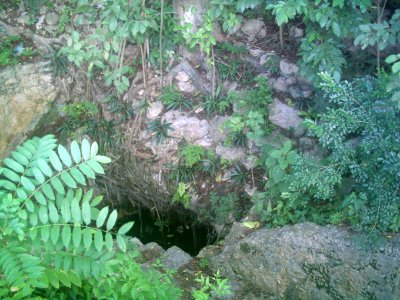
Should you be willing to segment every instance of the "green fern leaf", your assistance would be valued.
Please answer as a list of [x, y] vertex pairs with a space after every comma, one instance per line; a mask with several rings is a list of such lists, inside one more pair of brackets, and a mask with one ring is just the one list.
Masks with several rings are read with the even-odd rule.
[[75, 225], [77, 226], [74, 226], [72, 236], [72, 240], [75, 247], [78, 248], [81, 243], [82, 237], [82, 231], [80, 226], [79, 225]]
[[92, 179], [96, 179], [94, 178], [96, 177], [94, 172], [89, 166], [86, 161], [86, 163], [81, 164], [78, 166], [80, 171], [82, 171], [83, 174], [88, 177]]
[[81, 146], [82, 155], [84, 160], [86, 161], [90, 159], [90, 143], [85, 139], [83, 139]]
[[20, 179], [20, 176], [16, 173], [13, 171], [6, 168], [3, 168], [2, 170], [2, 174], [8, 179], [13, 182], [18, 183], [19, 183]]
[[109, 210], [109, 209], [107, 206], [103, 208], [100, 211], [96, 221], [96, 227], [101, 228], [103, 225], [108, 214]]
[[91, 246], [92, 242], [92, 230], [89, 228], [85, 228], [83, 231], [83, 240], [84, 248], [87, 250], [89, 250]]
[[107, 222], [106, 227], [107, 231], [110, 231], [114, 226], [116, 222], [117, 218], [118, 215], [116, 210], [113, 210], [113, 211], [110, 215]]
[[21, 165], [26, 166], [29, 164], [29, 160], [31, 156], [30, 155], [29, 156], [30, 152], [27, 156], [22, 153], [19, 152], [19, 149], [18, 151], [14, 151], [12, 152], [12, 156], [15, 160], [16, 161], [21, 164]]
[[25, 169], [24, 169], [23, 165], [22, 165], [14, 160], [9, 158], [7, 158], [3, 160], [3, 163], [10, 169], [18, 173], [23, 173]]
[[98, 145], [95, 141], [91, 146], [90, 153], [90, 158], [92, 158], [92, 159], [96, 157], [98, 150]]
[[39, 191], [35, 191], [33, 194], [33, 195], [38, 203], [43, 204], [41, 205], [46, 205], [46, 199], [43, 194]]
[[40, 206], [39, 211], [39, 219], [41, 222], [41, 223], [45, 225], [48, 224], [48, 220], [49, 220], [47, 208], [46, 206]]
[[132, 222], [129, 222], [120, 227], [120, 229], [118, 231], [118, 235], [123, 235], [127, 233], [132, 227], [134, 224], [133, 220]]
[[50, 236], [50, 228], [47, 226], [45, 226], [40, 228], [41, 236], [41, 237], [44, 242], [47, 242], [49, 240]]
[[35, 186], [30, 179], [27, 178], [23, 176], [21, 176], [21, 182], [22, 186], [27, 190], [25, 191], [32, 192], [35, 190]]
[[96, 230], [94, 237], [94, 241], [95, 247], [98, 252], [101, 252], [104, 242], [103, 244], [103, 236], [101, 231], [100, 230]]
[[45, 182], [45, 178], [43, 174], [40, 170], [39, 168], [35, 167], [32, 168], [33, 175], [37, 181], [41, 184], [43, 184]]
[[60, 176], [62, 181], [69, 187], [74, 189], [77, 188], [76, 182], [74, 180], [70, 174], [66, 172], [63, 173], [62, 172]]
[[68, 152], [64, 146], [60, 145], [58, 147], [58, 154], [61, 160], [66, 167], [71, 167], [72, 163], [71, 157], [70, 156]]
[[73, 222], [78, 223], [82, 222], [81, 221], [81, 209], [80, 209], [78, 200], [74, 198], [71, 202], [71, 214]]
[[77, 182], [82, 185], [86, 185], [86, 181], [84, 176], [81, 171], [77, 168], [72, 168], [70, 171], [70, 173], [75, 180]]
[[61, 180], [57, 177], [53, 177], [50, 181], [51, 184], [57, 192], [58, 193], [64, 195], [65, 193], [64, 185], [62, 184]]
[[70, 205], [69, 201], [66, 200], [62, 202], [61, 207], [61, 213], [63, 220], [67, 223], [71, 220], [71, 216]]
[[51, 151], [49, 157], [50, 162], [55, 170], [59, 172], [61, 172], [63, 168], [62, 164], [60, 160], [55, 151]]
[[41, 158], [40, 158], [37, 160], [38, 166], [41, 171], [45, 176], [50, 177], [53, 175], [53, 172], [45, 160]]
[[61, 236], [63, 245], [64, 245], [67, 249], [71, 240], [71, 230], [69, 226], [64, 226], [62, 230]]
[[82, 218], [85, 224], [88, 225], [91, 223], [91, 208], [88, 200], [84, 201], [82, 204]]
[[54, 204], [50, 202], [48, 205], [49, 211], [49, 217], [51, 222], [53, 223], [57, 223], [59, 219], [59, 214], [57, 209]]
[[49, 185], [51, 184], [46, 183], [45, 184], [41, 186], [41, 190], [43, 191], [45, 196], [51, 200], [55, 200], [55, 195], [53, 190], [51, 186]]
[[81, 151], [79, 146], [77, 142], [75, 141], [74, 140], [71, 144], [71, 151], [72, 157], [75, 163], [78, 164], [81, 162]]
[[93, 170], [95, 172], [99, 174], [104, 174], [104, 170], [102, 166], [95, 160], [91, 160], [87, 161], [87, 163]]
[[60, 226], [56, 225], [54, 227], [53, 225], [50, 231], [50, 237], [53, 244], [54, 245], [56, 245], [59, 239], [60, 233]]

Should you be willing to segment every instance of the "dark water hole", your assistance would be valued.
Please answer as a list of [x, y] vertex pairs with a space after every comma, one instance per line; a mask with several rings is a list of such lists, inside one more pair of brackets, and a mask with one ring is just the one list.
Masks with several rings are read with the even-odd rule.
[[141, 208], [138, 212], [124, 218], [121, 223], [122, 224], [129, 221], [135, 221], [133, 228], [126, 234], [130, 236], [136, 237], [144, 244], [151, 242], [156, 242], [165, 249], [176, 246], [193, 256], [197, 255], [200, 250], [206, 246], [215, 242], [216, 240], [216, 236], [214, 228], [210, 225], [196, 221], [196, 216], [190, 213], [186, 216], [184, 221], [175, 214], [163, 215], [158, 218], [156, 213], [153, 212], [146, 208]]

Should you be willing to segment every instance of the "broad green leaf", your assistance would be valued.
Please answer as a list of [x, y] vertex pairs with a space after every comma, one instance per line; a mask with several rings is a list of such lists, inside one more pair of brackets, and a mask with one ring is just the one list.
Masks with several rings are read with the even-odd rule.
[[82, 203], [88, 201], [88, 202], [92, 199], [93, 193], [93, 189], [89, 189], [85, 194], [82, 200]]
[[59, 289], [59, 283], [57, 275], [55, 270], [53, 269], [46, 269], [45, 271], [47, 278], [49, 282], [54, 288]]
[[78, 200], [74, 198], [71, 202], [71, 214], [73, 222], [78, 223], [82, 222], [81, 221], [81, 211]]
[[92, 261], [91, 264], [91, 273], [95, 279], [99, 280], [100, 272], [100, 266], [99, 262], [95, 261]]
[[78, 166], [80, 170], [84, 175], [92, 179], [96, 179], [94, 178], [96, 177], [94, 172], [91, 168], [87, 163], [88, 162], [81, 164]]
[[62, 181], [69, 187], [74, 189], [77, 188], [76, 182], [75, 181], [72, 177], [68, 172], [62, 172], [60, 176]]
[[82, 287], [82, 283], [80, 278], [79, 277], [75, 272], [71, 271], [69, 273], [69, 277], [71, 281], [71, 283], [79, 287]]
[[118, 214], [117, 215], [117, 210], [113, 210], [113, 211], [110, 215], [107, 222], [106, 227], [107, 231], [110, 231], [114, 226], [116, 222]]
[[44, 242], [47, 242], [49, 240], [50, 236], [50, 227], [48, 226], [44, 226], [40, 228], [41, 238]]
[[295, 165], [297, 161], [298, 157], [298, 156], [295, 150], [291, 151], [290, 151], [287, 156], [287, 160], [290, 165]]
[[333, 22], [332, 25], [332, 30], [334, 34], [338, 37], [342, 36], [341, 35], [341, 30], [339, 24], [337, 22]]
[[63, 226], [62, 232], [61, 236], [63, 245], [67, 248], [71, 240], [71, 230], [69, 226]]
[[105, 156], [97, 155], [95, 158], [96, 161], [100, 163], [107, 164], [111, 162], [111, 159]]
[[279, 167], [280, 167], [282, 171], [286, 170], [286, 169], [289, 165], [286, 159], [282, 157], [278, 158]]
[[86, 162], [89, 158], [90, 160], [90, 153], [91, 149], [90, 148], [90, 144], [87, 139], [83, 139], [81, 146], [83, 160], [84, 159]]
[[91, 206], [96, 206], [102, 202], [103, 198], [103, 196], [101, 195], [99, 195], [95, 197], [91, 202]]
[[55, 200], [55, 196], [52, 188], [50, 185], [51, 184], [45, 183], [47, 184], [44, 184], [41, 188], [45, 195], [45, 196], [51, 200]]
[[282, 156], [282, 152], [279, 150], [273, 150], [270, 152], [270, 156], [274, 158], [278, 158]]
[[3, 161], [4, 165], [5, 165], [10, 169], [18, 173], [24, 173], [24, 169], [23, 165], [22, 165], [14, 160], [10, 158], [5, 158]]
[[37, 241], [38, 229], [39, 228], [33, 227], [35, 228], [30, 228], [29, 231], [29, 235], [32, 241]]
[[122, 235], [126, 234], [133, 226], [134, 224], [133, 220], [132, 222], [125, 223], [123, 226], [122, 225], [118, 231], [118, 235]]
[[40, 158], [37, 160], [38, 166], [41, 171], [45, 176], [50, 177], [53, 175], [53, 172], [45, 160], [41, 158]]
[[65, 193], [64, 185], [62, 184], [61, 180], [57, 177], [53, 177], [50, 181], [51, 184], [57, 192], [58, 193], [64, 195]]
[[50, 162], [54, 169], [60, 172], [64, 169], [63, 168], [61, 161], [55, 151], [51, 151], [49, 157]]
[[81, 242], [82, 235], [82, 231], [80, 226], [75, 225], [73, 229], [73, 232], [72, 237], [73, 243], [76, 248], [78, 248]]
[[105, 207], [100, 210], [100, 211], [96, 221], [96, 227], [101, 228], [104, 224], [106, 218], [108, 214], [109, 210], [108, 206]]
[[33, 211], [34, 213], [34, 206], [33, 202], [29, 199], [28, 198], [25, 202], [25, 205], [28, 211], [32, 213]]
[[69, 201], [65, 200], [62, 202], [61, 209], [61, 214], [65, 222], [67, 223], [71, 220], [71, 216], [70, 205]]
[[45, 178], [43, 174], [39, 168], [37, 167], [33, 167], [32, 170], [34, 176], [37, 181], [42, 184], [44, 183], [46, 179]]
[[31, 213], [29, 217], [30, 221], [29, 219], [31, 225], [34, 227], [38, 224], [38, 217], [36, 213]]
[[89, 202], [90, 201], [84, 201], [82, 204], [82, 216], [83, 222], [87, 225], [89, 225], [91, 222], [91, 208]]
[[96, 173], [100, 174], [104, 174], [104, 170], [102, 166], [96, 161], [92, 159], [93, 160], [89, 160], [87, 163]]
[[98, 150], [98, 144], [95, 142], [91, 145], [90, 158], [92, 158], [92, 159], [96, 157]]
[[29, 164], [30, 154], [28, 159], [25, 154], [24, 156], [22, 153], [18, 152], [19, 150], [18, 151], [14, 151], [12, 152], [12, 156], [16, 162], [17, 161], [20, 164], [24, 166], [26, 166]]
[[269, 170], [270, 179], [273, 179], [274, 182], [277, 183], [281, 181], [283, 179], [284, 173], [280, 168], [279, 166], [275, 166]]
[[13, 171], [6, 168], [4, 168], [3, 170], [2, 168], [2, 173], [5, 177], [11, 181], [18, 183], [20, 180], [20, 176], [16, 173]]
[[71, 144], [71, 151], [72, 157], [75, 163], [78, 164], [81, 162], [81, 153], [80, 148], [77, 142], [75, 141], [74, 140]]
[[40, 206], [39, 211], [39, 220], [40, 220], [42, 224], [48, 224], [49, 217], [48, 214], [47, 207], [45, 206]]
[[385, 60], [385, 61], [387, 64], [391, 64], [398, 60], [399, 58], [398, 59], [397, 55], [393, 54], [391, 55], [389, 55]]
[[58, 276], [57, 276], [59, 280], [63, 285], [69, 287], [70, 289], [71, 285], [71, 282], [68, 276], [64, 271], [60, 270], [59, 272], [58, 270]]
[[283, 146], [283, 153], [288, 153], [292, 147], [292, 144], [290, 140], [289, 140], [285, 141], [285, 142]]
[[83, 244], [85, 249], [88, 250], [90, 249], [92, 242], [92, 232], [91, 228], [85, 228], [83, 231]]
[[69, 255], [68, 255], [64, 257], [63, 264], [64, 269], [62, 269], [66, 272], [68, 272], [70, 270], [72, 263], [72, 257]]
[[53, 225], [51, 229], [50, 236], [51, 240], [54, 246], [55, 245], [56, 245], [58, 241], [60, 233], [60, 226], [56, 225]]
[[393, 64], [392, 67], [392, 72], [395, 74], [400, 72], [400, 62], [397, 62]]
[[28, 195], [25, 190], [21, 187], [22, 188], [17, 188], [16, 191], [17, 197], [21, 199], [27, 199], [28, 197]]
[[126, 244], [125, 240], [122, 235], [117, 235], [116, 242], [117, 240], [117, 244], [119, 248], [122, 252], [126, 252]]
[[59, 219], [59, 214], [57, 209], [54, 204], [55, 203], [49, 202], [48, 206], [49, 210], [49, 217], [51, 222], [53, 223], [57, 223]]
[[33, 192], [35, 189], [35, 187], [31, 180], [26, 177], [22, 176], [21, 177], [21, 183], [24, 188], [29, 192]]
[[108, 231], [105, 235], [105, 245], [109, 252], [110, 250], [110, 253], [113, 249], [113, 239], [111, 233], [108, 233]]
[[101, 252], [104, 242], [103, 241], [103, 235], [101, 231], [102, 230], [96, 230], [94, 237], [94, 241], [95, 247], [99, 253], [100, 252]]
[[268, 157], [265, 161], [265, 166], [269, 168], [270, 168], [276, 164], [276, 159], [271, 157]]
[[27, 211], [23, 209], [22, 209], [18, 211], [18, 217], [24, 220], [28, 219], [27, 218]]
[[60, 145], [58, 147], [58, 153], [61, 160], [66, 167], [71, 167], [72, 163], [71, 157], [70, 156], [68, 152], [64, 146]]
[[6, 180], [0, 180], [0, 188], [4, 188], [10, 191], [14, 191], [18, 188], [17, 187], [13, 182]]
[[72, 168], [70, 171], [70, 173], [75, 180], [77, 182], [82, 185], [86, 185], [86, 181], [84, 176], [81, 171], [77, 168]]

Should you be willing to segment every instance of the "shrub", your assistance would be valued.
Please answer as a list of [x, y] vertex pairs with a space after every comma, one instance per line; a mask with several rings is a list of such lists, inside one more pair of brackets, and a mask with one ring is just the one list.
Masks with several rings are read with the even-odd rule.
[[[57, 145], [53, 136], [49, 135], [42, 138], [34, 138], [25, 142], [14, 151], [9, 158], [3, 159], [4, 167], [0, 168], [0, 242], [2, 246], [0, 250], [0, 295], [2, 299], [24, 299], [29, 296], [42, 296], [54, 299], [65, 299], [68, 295], [88, 298], [110, 296], [121, 298], [131, 297], [137, 299], [138, 295], [145, 299], [172, 299], [180, 293], [168, 293], [175, 288], [170, 286], [170, 280], [161, 276], [143, 272], [138, 264], [132, 261], [132, 256], [124, 253], [128, 247], [124, 235], [132, 228], [133, 222], [126, 223], [117, 230], [115, 227], [118, 215], [116, 210], [110, 211], [107, 206], [100, 209], [96, 207], [101, 201], [103, 197], [93, 197], [93, 190], [85, 190], [81, 189], [98, 174], [104, 174], [102, 164], [111, 162], [109, 158], [97, 154], [97, 142], [90, 145], [87, 140], [83, 140], [81, 145], [72, 141], [69, 152], [64, 146]], [[114, 245], [114, 240], [122, 253], [118, 253]]]

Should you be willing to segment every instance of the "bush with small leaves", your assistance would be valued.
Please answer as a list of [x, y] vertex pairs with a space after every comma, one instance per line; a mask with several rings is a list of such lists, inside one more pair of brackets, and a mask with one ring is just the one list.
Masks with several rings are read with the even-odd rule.
[[[99, 155], [97, 143], [90, 144], [85, 138], [81, 144], [73, 141], [68, 149], [61, 145], [57, 145], [56, 140], [51, 134], [41, 138], [36, 137], [25, 142], [12, 152], [10, 157], [3, 160], [3, 165], [0, 169], [0, 295], [1, 299], [24, 299], [29, 296], [42, 295], [59, 295], [55, 298], [62, 299], [68, 294], [65, 289], [79, 290], [88, 285], [97, 288], [100, 281], [106, 283], [112, 280], [122, 285], [126, 277], [132, 280], [139, 276], [143, 276], [139, 266], [135, 274], [120, 272], [115, 276], [114, 266], [121, 263], [125, 256], [117, 251], [114, 241], [122, 253], [128, 248], [124, 235], [132, 228], [133, 222], [126, 223], [118, 229], [115, 228], [118, 215], [116, 210], [110, 211], [109, 207], [96, 208], [102, 200], [101, 196], [94, 197], [92, 189], [83, 188], [98, 174], [104, 174], [103, 164], [111, 162], [109, 158]], [[163, 283], [152, 281], [161, 287]], [[135, 293], [140, 293], [141, 289], [135, 289]], [[149, 297], [146, 299], [162, 299], [155, 297]], [[108, 290], [114, 289], [109, 283]], [[83, 290], [77, 294], [84, 295]]]

